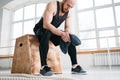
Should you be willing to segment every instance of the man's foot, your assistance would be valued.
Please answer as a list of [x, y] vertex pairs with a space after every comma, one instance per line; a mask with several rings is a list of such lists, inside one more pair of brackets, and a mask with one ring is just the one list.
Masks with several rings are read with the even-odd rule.
[[40, 70], [40, 74], [44, 76], [52, 76], [53, 74], [53, 73], [50, 69], [50, 67], [46, 66], [45, 66]]
[[76, 67], [71, 69], [73, 75], [74, 74], [81, 74], [86, 75], [86, 71], [84, 71], [78, 64]]

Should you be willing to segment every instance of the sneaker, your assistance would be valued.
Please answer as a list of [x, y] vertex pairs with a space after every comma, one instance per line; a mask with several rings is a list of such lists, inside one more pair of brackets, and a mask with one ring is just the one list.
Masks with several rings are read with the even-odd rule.
[[53, 73], [50, 69], [50, 67], [46, 66], [44, 66], [43, 69], [40, 70], [40, 74], [44, 76], [52, 76], [53, 74]]
[[86, 75], [86, 71], [84, 71], [79, 65], [77, 66], [76, 67], [71, 69], [73, 75], [74, 74], [81, 74]]

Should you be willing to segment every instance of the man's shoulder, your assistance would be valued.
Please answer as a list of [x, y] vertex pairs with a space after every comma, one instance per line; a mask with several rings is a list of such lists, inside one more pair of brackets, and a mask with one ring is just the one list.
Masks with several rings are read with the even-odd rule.
[[52, 0], [54, 1], [50, 1], [47, 6], [47, 8], [53, 8], [51, 9], [56, 11], [57, 3], [57, 1], [56, 0]]

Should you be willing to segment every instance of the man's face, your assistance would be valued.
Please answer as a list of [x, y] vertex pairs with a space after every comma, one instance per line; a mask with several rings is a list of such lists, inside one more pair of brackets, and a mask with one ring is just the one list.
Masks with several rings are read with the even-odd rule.
[[74, 0], [67, 0], [63, 2], [62, 7], [62, 11], [63, 13], [67, 12], [72, 8], [73, 8], [75, 4]]

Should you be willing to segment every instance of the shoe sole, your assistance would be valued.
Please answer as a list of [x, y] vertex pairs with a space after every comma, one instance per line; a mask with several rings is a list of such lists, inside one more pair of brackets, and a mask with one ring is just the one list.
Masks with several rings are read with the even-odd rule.
[[72, 74], [76, 74], [83, 75], [87, 75], [87, 73], [84, 73], [72, 72]]
[[54, 74], [54, 73], [50, 71], [44, 74], [40, 74], [43, 76], [53, 76]]

